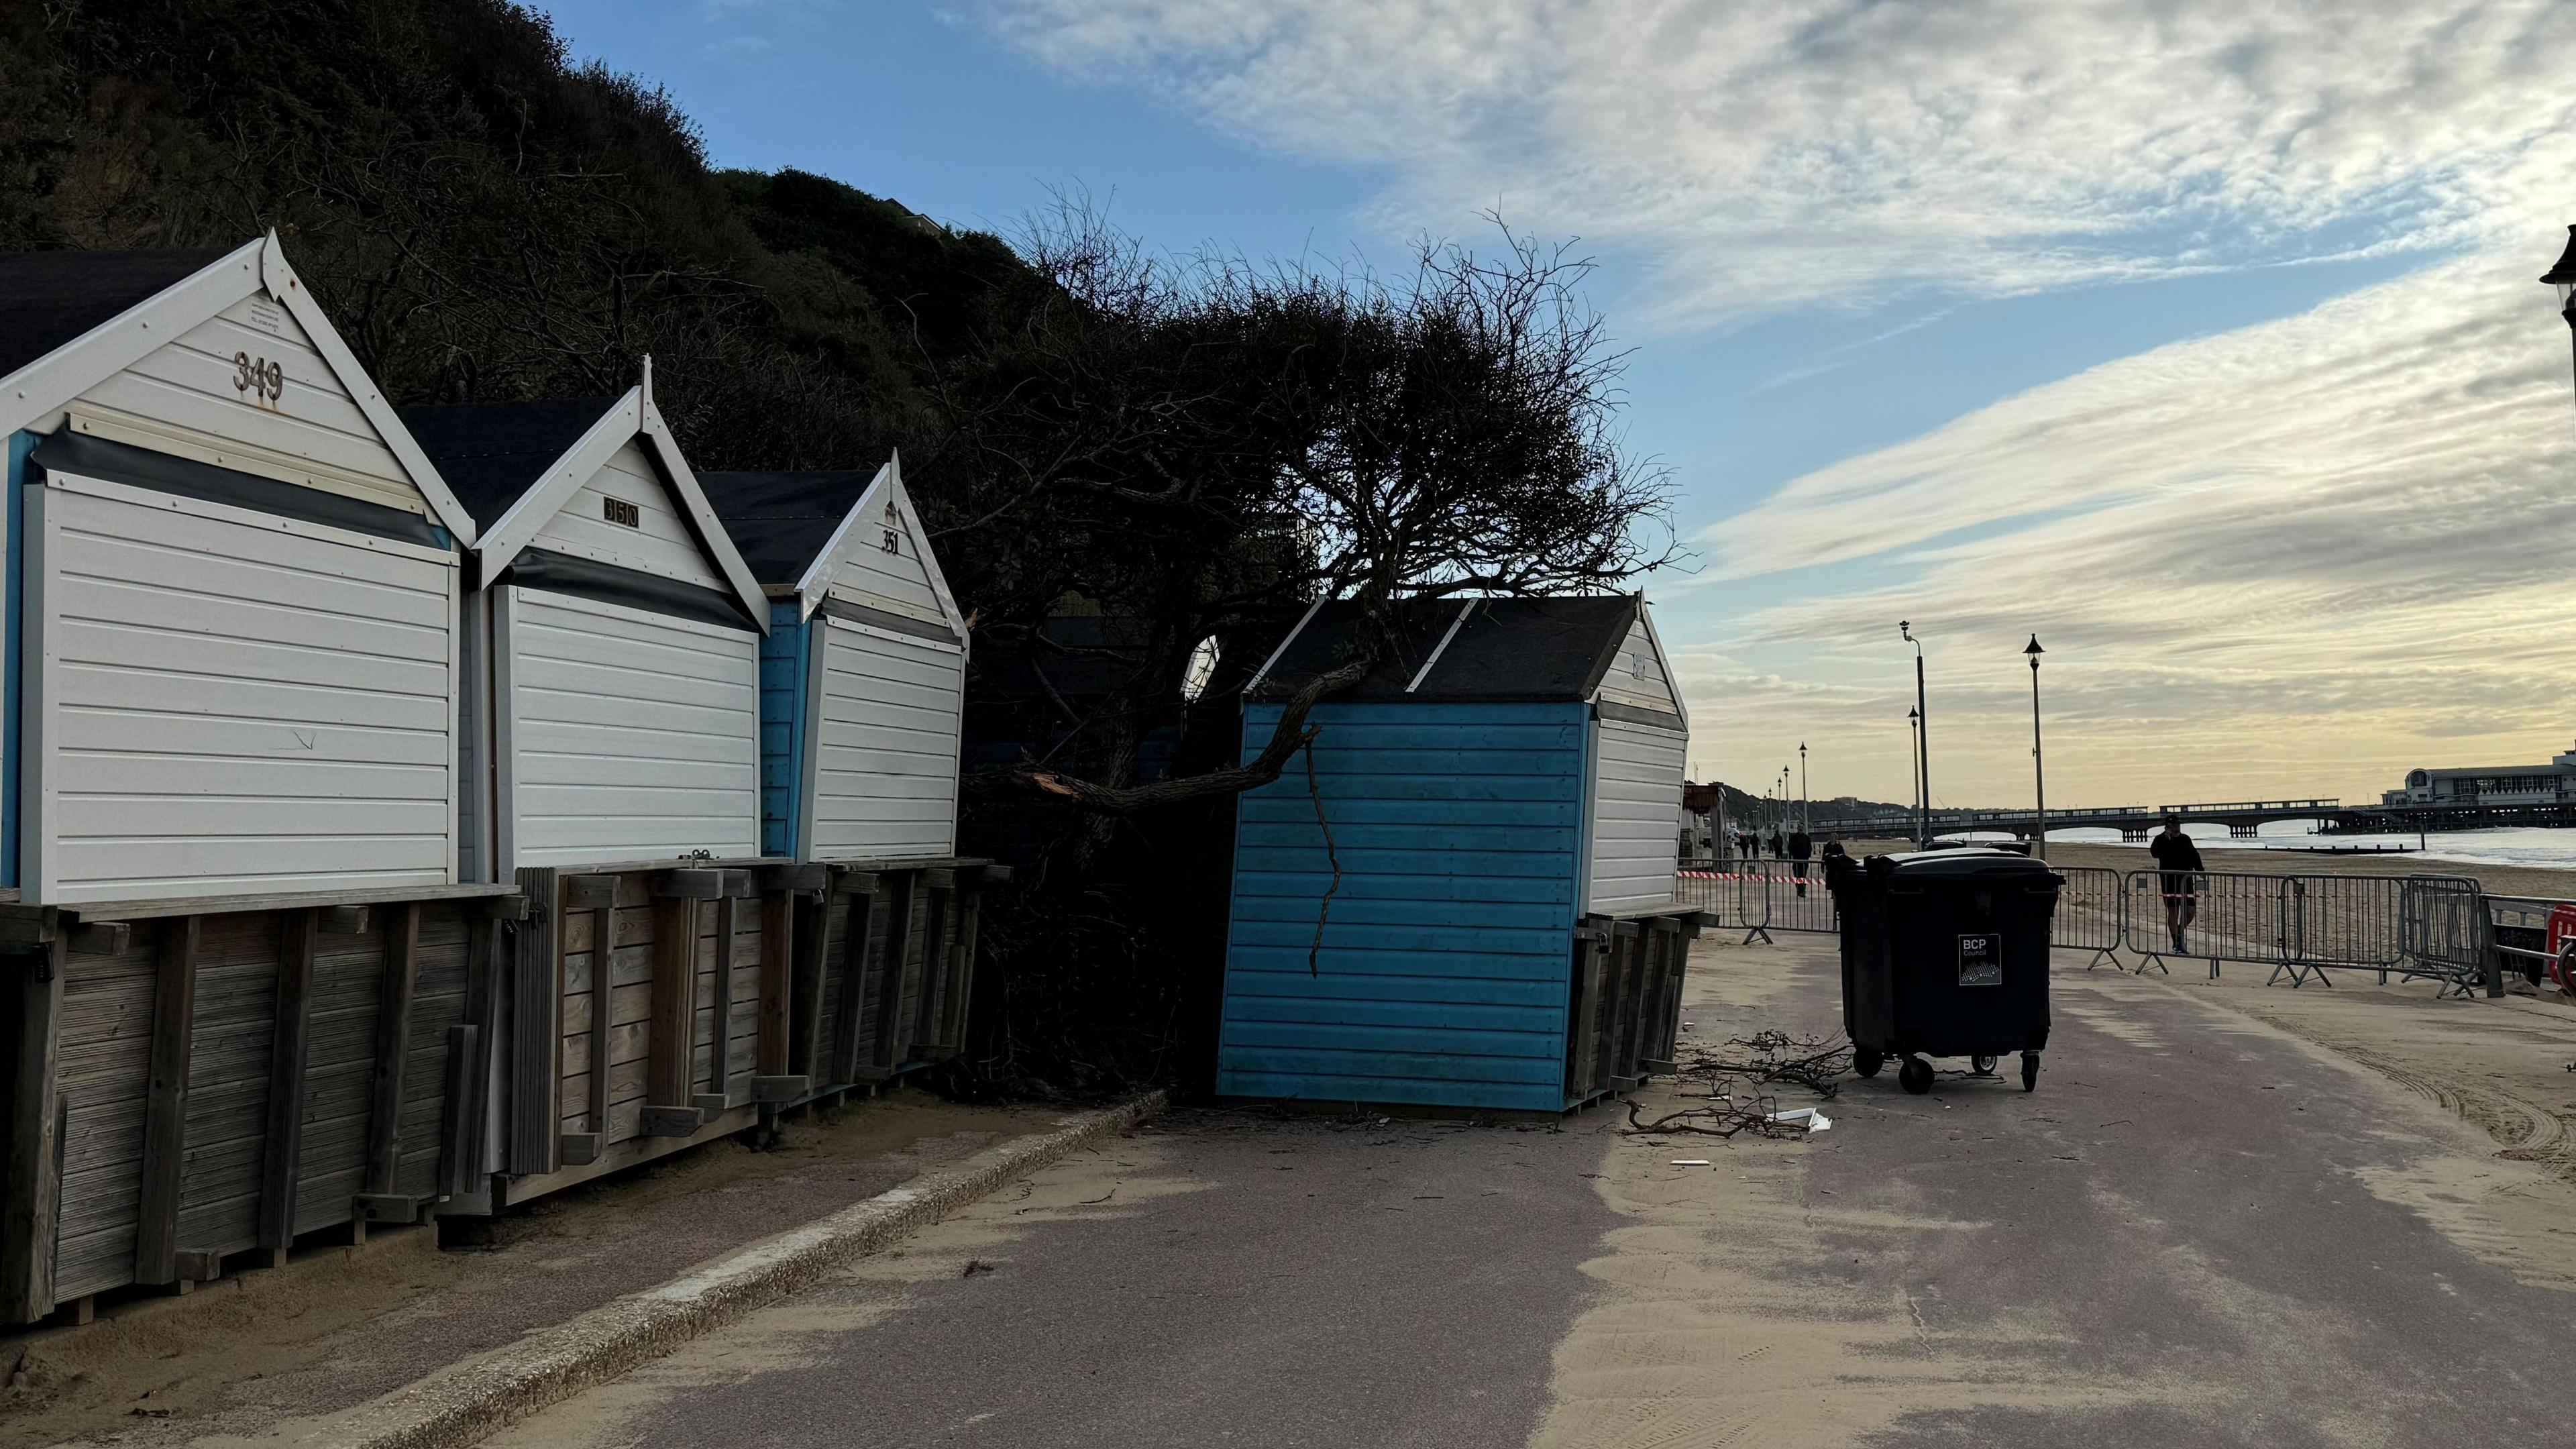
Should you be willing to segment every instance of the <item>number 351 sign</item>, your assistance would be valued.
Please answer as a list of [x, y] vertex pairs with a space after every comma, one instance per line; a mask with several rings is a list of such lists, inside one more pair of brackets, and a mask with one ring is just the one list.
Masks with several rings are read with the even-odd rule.
[[280, 362], [251, 356], [237, 351], [233, 360], [235, 371], [233, 384], [243, 400], [264, 407], [275, 408], [282, 398], [284, 381], [283, 368]]

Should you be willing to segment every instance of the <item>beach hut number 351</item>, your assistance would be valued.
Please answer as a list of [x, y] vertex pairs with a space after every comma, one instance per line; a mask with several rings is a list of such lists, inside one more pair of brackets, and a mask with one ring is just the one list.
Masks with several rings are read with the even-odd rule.
[[261, 358], [253, 358], [245, 352], [237, 351], [233, 360], [236, 370], [234, 385], [245, 401], [274, 408], [282, 397], [284, 377], [282, 363]]

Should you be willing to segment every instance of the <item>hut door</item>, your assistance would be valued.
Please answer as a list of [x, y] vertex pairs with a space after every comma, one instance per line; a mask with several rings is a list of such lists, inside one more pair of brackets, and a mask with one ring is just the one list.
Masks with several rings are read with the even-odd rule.
[[454, 880], [456, 627], [458, 573], [453, 553], [256, 510], [51, 470], [31, 498], [29, 567], [42, 590], [25, 647], [34, 685], [27, 756], [37, 847], [23, 874], [32, 899], [43, 902], [242, 894], [442, 883]]
[[574, 595], [513, 585], [509, 587], [506, 741], [497, 751], [506, 760], [504, 874], [519, 867], [666, 860], [703, 850], [717, 859], [759, 855], [757, 633]]
[[817, 859], [944, 857], [954, 854], [964, 650], [945, 638], [916, 637], [827, 614], [820, 616], [820, 705], [813, 770], [808, 854]]

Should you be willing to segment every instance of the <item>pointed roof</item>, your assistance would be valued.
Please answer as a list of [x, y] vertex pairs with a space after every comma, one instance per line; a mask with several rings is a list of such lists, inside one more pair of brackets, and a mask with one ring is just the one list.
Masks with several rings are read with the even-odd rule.
[[[1400, 644], [1354, 688], [1333, 698], [1346, 702], [1484, 703], [1591, 700], [1644, 606], [1637, 595], [1409, 599], [1398, 603]], [[1246, 694], [1280, 698], [1314, 676], [1332, 670], [1347, 656], [1365, 615], [1356, 601], [1335, 600], [1318, 605], [1284, 641]]]
[[417, 406], [400, 409], [401, 419], [436, 465], [458, 499], [485, 529], [499, 520], [538, 480], [620, 401], [615, 398], [580, 399]]
[[[476, 479], [479, 527], [475, 548], [485, 579], [498, 578], [613, 455], [631, 441], [640, 443], [659, 471], [689, 529], [750, 620], [765, 634], [769, 628], [764, 596], [723, 524], [716, 516], [653, 398], [650, 359], [646, 358], [643, 381], [619, 398], [462, 405], [414, 410], [464, 470]], [[493, 429], [488, 438], [475, 435], [477, 424]]]
[[11, 373], [225, 258], [225, 249], [153, 251], [47, 251], [0, 254], [0, 376]]
[[867, 490], [875, 474], [865, 470], [711, 472], [699, 475], [710, 503], [731, 534], [756, 580], [762, 585], [794, 589], [827, 546], [833, 542]]
[[[899, 517], [917, 546], [916, 556], [929, 589], [947, 623], [961, 642], [971, 633], [928, 540], [928, 534], [903, 484], [900, 455], [895, 453], [836, 515], [830, 504], [844, 494], [855, 473], [831, 472], [733, 474], [716, 476], [751, 481], [723, 490], [737, 501], [716, 503], [719, 511], [736, 508], [753, 543], [737, 545], [760, 551], [765, 563], [759, 574], [762, 584], [796, 590], [802, 617], [810, 617], [824, 600], [836, 576], [848, 566], [850, 540], [872, 508], [883, 507]], [[727, 512], [727, 528], [733, 528], [735, 514]]]
[[0, 256], [0, 435], [23, 430], [246, 298], [263, 292], [284, 308], [420, 494], [431, 516], [462, 544], [473, 543], [476, 526], [287, 260], [274, 231], [226, 251], [113, 252], [38, 252]]

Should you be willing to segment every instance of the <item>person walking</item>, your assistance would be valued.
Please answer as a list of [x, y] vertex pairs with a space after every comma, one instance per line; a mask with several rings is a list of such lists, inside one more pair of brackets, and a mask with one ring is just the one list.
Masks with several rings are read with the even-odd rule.
[[1813, 841], [1804, 828], [1792, 830], [1787, 839], [1787, 853], [1790, 860], [1796, 895], [1802, 898], [1807, 895], [1807, 874], [1813, 850]]
[[2161, 872], [2161, 888], [2174, 953], [2183, 954], [2186, 950], [2186, 931], [2196, 917], [2198, 876], [2205, 871], [2203, 860], [2191, 838], [2182, 831], [2179, 814], [2168, 813], [2161, 832], [2151, 841], [2150, 850]]

